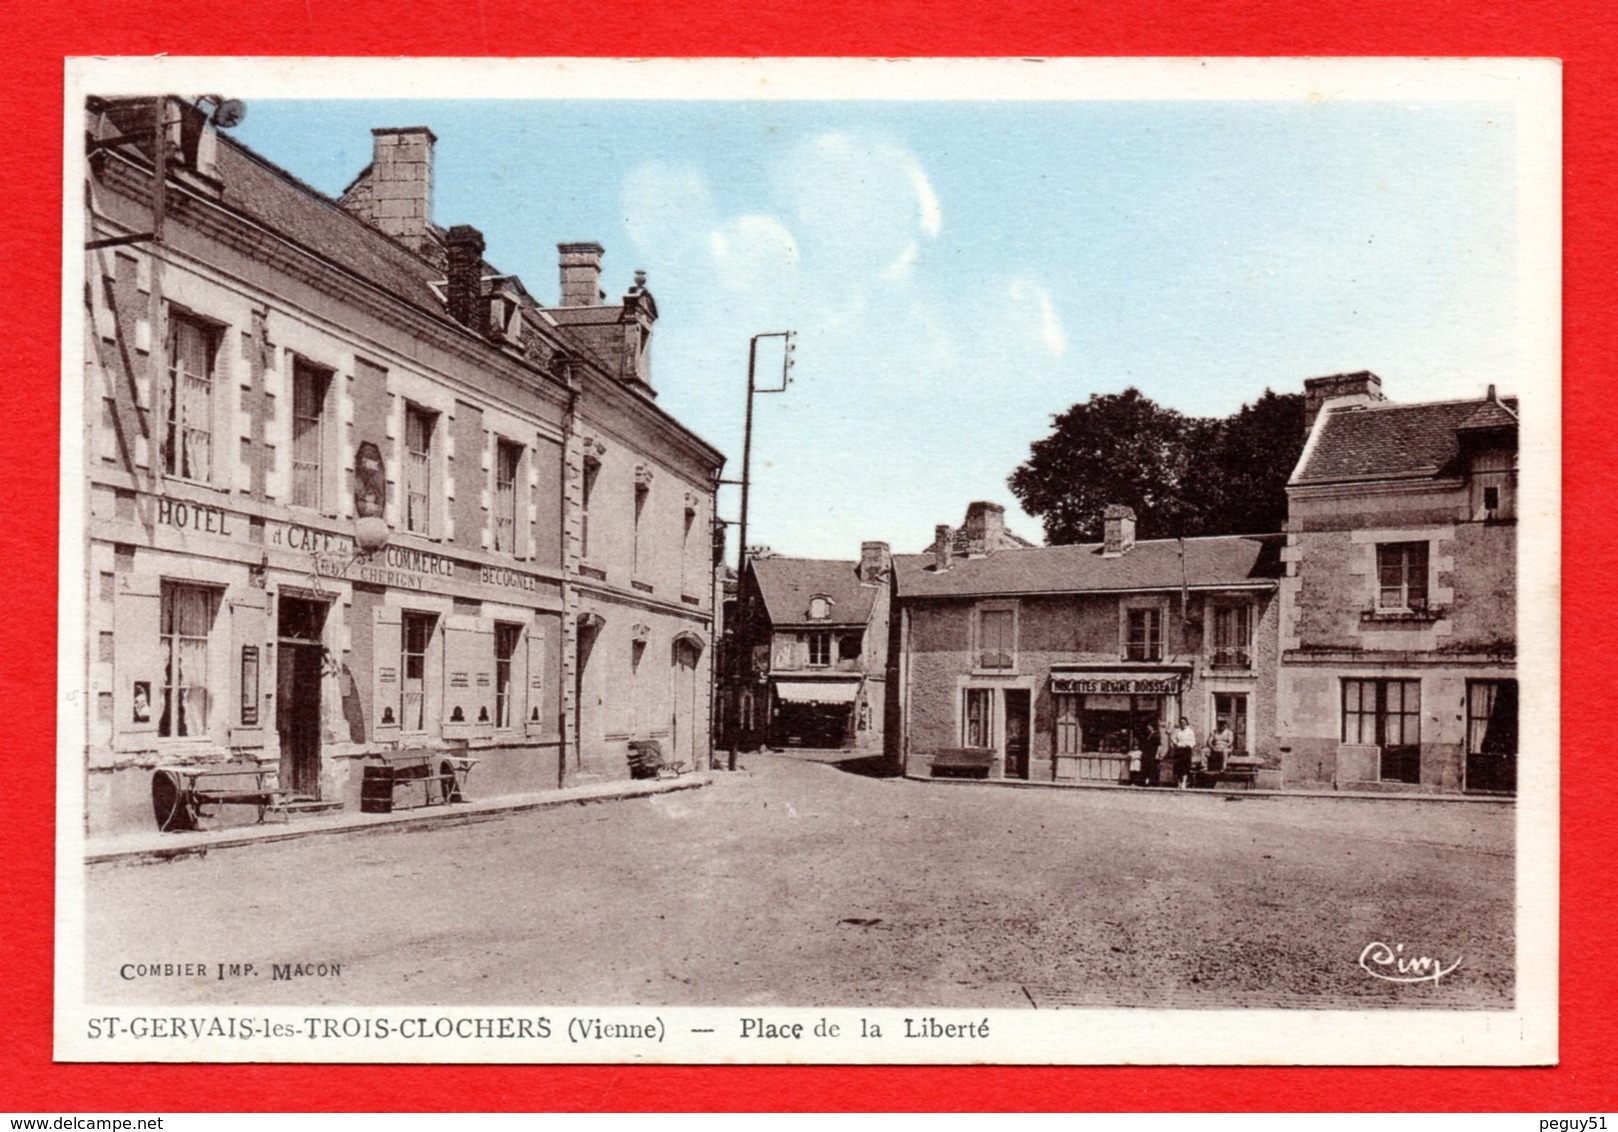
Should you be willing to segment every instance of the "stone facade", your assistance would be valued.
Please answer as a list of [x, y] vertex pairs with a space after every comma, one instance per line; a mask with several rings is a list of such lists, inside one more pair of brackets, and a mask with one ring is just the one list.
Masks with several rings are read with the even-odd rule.
[[1333, 382], [1288, 490], [1286, 566], [1280, 597], [1279, 740], [1288, 787], [1441, 792], [1514, 789], [1516, 744], [1515, 406], [1491, 395], [1479, 401], [1407, 405], [1385, 403], [1373, 374], [1312, 380]]
[[897, 702], [888, 748], [891, 761], [906, 774], [929, 775], [938, 752], [965, 747], [987, 753], [990, 777], [1031, 780], [1118, 783], [1131, 779], [1130, 751], [1148, 747], [1147, 728], [1166, 729], [1186, 716], [1203, 741], [1218, 719], [1231, 719], [1239, 753], [1256, 761], [1265, 780], [1279, 780], [1275, 727], [1278, 536], [1134, 542], [1132, 513], [1109, 514], [1107, 539], [1100, 545], [1039, 548], [1007, 546], [977, 554], [937, 553], [955, 540], [941, 537], [927, 554], [896, 559], [894, 679]]
[[800, 559], [773, 555], [750, 560], [739, 589], [739, 607], [747, 612], [739, 622], [734, 643], [750, 661], [743, 685], [736, 691], [737, 739], [739, 746], [843, 748], [873, 753], [882, 751], [888, 707], [888, 671], [892, 557], [886, 542], [863, 542], [860, 560]]
[[[367, 756], [403, 749], [455, 752], [479, 759], [469, 789], [482, 796], [551, 788], [584, 778], [627, 776], [622, 750], [603, 745], [610, 734], [665, 740], [688, 765], [705, 763], [712, 589], [708, 550], [719, 457], [628, 383], [544, 321], [520, 284], [483, 264], [477, 236], [474, 291], [451, 304], [442, 284], [450, 253], [429, 221], [431, 133], [414, 128], [376, 131], [377, 160], [344, 199], [349, 215], [222, 137], [176, 153], [164, 194], [166, 221], [160, 245], [137, 237], [152, 228], [150, 146], [125, 142], [100, 149], [91, 165], [86, 263], [87, 702], [87, 827], [94, 834], [152, 826], [152, 770], [161, 766], [266, 768], [301, 798], [354, 805]], [[578, 622], [588, 614], [608, 651], [644, 654], [640, 680], [606, 672], [590, 686], [617, 724], [582, 730], [577, 709]], [[598, 444], [604, 484], [625, 498], [597, 505], [598, 579], [581, 559], [579, 473], [587, 444]], [[153, 103], [91, 101], [86, 122], [93, 137], [128, 133], [150, 117]], [[213, 130], [188, 103], [165, 100], [190, 135]], [[381, 209], [383, 183], [413, 210]], [[634, 570], [619, 562], [637, 531], [640, 551]]]

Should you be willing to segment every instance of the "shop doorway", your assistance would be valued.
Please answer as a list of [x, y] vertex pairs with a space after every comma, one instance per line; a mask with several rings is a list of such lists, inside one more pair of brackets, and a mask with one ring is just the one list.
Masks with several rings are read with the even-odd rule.
[[322, 721], [322, 685], [326, 655], [321, 643], [328, 606], [325, 602], [282, 596], [278, 599], [277, 726], [281, 752], [280, 783], [297, 797], [318, 800], [320, 796]]
[[1467, 745], [1464, 788], [1468, 790], [1511, 793], [1516, 791], [1518, 742], [1518, 686], [1515, 680], [1468, 681], [1467, 692]]
[[1004, 693], [1005, 707], [1005, 777], [1024, 779], [1029, 778], [1030, 694], [1026, 689], [1006, 689]]

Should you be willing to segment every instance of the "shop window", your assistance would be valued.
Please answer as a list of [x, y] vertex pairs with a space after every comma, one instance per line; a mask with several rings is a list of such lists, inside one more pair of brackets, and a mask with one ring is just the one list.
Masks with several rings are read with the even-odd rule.
[[437, 618], [432, 614], [405, 612], [401, 618], [402, 633], [401, 648], [401, 725], [404, 731], [422, 731], [426, 729], [426, 693], [427, 655]]
[[325, 407], [330, 385], [331, 371], [313, 365], [300, 358], [294, 362], [292, 424], [293, 430], [292, 453], [293, 478], [292, 501], [294, 505], [319, 510], [323, 505]]
[[975, 668], [1004, 670], [1016, 668], [1016, 613], [1014, 608], [998, 607], [980, 607], [976, 612], [976, 639]]
[[158, 729], [159, 736], [174, 738], [202, 737], [208, 733], [210, 706], [209, 677], [209, 642], [219, 605], [219, 594], [210, 588], [165, 582], [161, 591], [160, 649], [164, 666]]
[[163, 471], [168, 475], [205, 484], [213, 478], [213, 419], [217, 353], [221, 336], [217, 327], [176, 311], [170, 313], [168, 339], [168, 368], [165, 392], [167, 420], [162, 450]]
[[993, 747], [992, 726], [992, 689], [975, 688], [965, 690], [963, 694], [962, 731], [961, 739], [963, 747], [983, 749]]
[[1389, 679], [1345, 679], [1342, 683], [1342, 739], [1343, 743], [1376, 746], [1381, 751], [1380, 776], [1381, 780], [1414, 783], [1420, 782], [1420, 719], [1421, 701], [1419, 680]]
[[1242, 605], [1214, 606], [1212, 610], [1211, 663], [1218, 667], [1251, 668], [1251, 606]]
[[518, 483], [523, 451], [522, 446], [505, 440], [498, 440], [496, 451], [494, 508], [494, 549], [498, 552], [515, 554], [517, 550]]
[[522, 634], [522, 625], [497, 621], [494, 635], [495, 657], [495, 727], [502, 729], [512, 727], [514, 718], [513, 710], [513, 664]]
[[431, 534], [430, 508], [431, 504], [433, 440], [438, 416], [415, 405], [406, 405], [406, 504], [405, 527], [407, 531], [423, 534]]
[[830, 662], [831, 634], [827, 633], [809, 633], [806, 638], [808, 646], [809, 666], [814, 667], [828, 666]]
[[1384, 610], [1424, 612], [1428, 604], [1428, 543], [1423, 542], [1378, 543], [1376, 550], [1377, 556], [1378, 591], [1377, 608]]
[[1126, 612], [1126, 629], [1125, 656], [1129, 661], [1161, 661], [1163, 654], [1163, 625], [1162, 611], [1159, 607], [1130, 608]]
[[1233, 754], [1245, 756], [1249, 751], [1248, 734], [1248, 698], [1247, 694], [1217, 693], [1213, 696], [1214, 706], [1214, 731], [1228, 725], [1234, 737]]

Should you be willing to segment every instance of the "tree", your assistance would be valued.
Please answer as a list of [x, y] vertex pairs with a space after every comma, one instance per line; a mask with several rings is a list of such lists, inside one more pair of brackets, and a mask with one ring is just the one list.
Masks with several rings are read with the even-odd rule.
[[1029, 458], [1009, 477], [1009, 486], [1029, 514], [1042, 518], [1047, 542], [1052, 545], [1094, 541], [1101, 537], [1102, 511], [1108, 504], [1125, 504], [1135, 509], [1139, 538], [1278, 531], [1285, 516], [1285, 484], [1301, 449], [1303, 397], [1269, 392], [1226, 419], [1194, 418], [1156, 404], [1133, 387], [1119, 394], [1096, 394], [1054, 418], [1051, 435], [1032, 444]]

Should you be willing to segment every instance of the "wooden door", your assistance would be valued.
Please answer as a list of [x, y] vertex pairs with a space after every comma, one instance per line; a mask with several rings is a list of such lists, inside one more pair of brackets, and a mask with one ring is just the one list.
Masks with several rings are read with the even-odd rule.
[[1029, 775], [1030, 698], [1027, 690], [1008, 689], [1004, 692], [1005, 702], [1005, 777], [1027, 779]]

